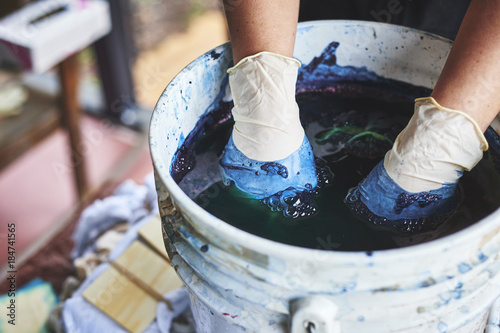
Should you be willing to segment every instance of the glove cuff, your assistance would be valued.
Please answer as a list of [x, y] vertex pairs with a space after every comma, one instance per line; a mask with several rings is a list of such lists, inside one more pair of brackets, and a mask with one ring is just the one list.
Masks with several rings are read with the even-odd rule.
[[233, 130], [234, 145], [248, 158], [260, 161], [273, 161], [285, 158], [294, 152], [301, 146], [304, 135], [304, 131], [299, 118], [299, 109], [295, 99], [295, 88], [300, 62], [291, 58], [269, 52], [262, 52], [243, 59], [235, 66], [229, 69], [229, 83], [233, 98], [234, 105], [232, 112], [235, 123]]
[[[262, 58], [270, 58], [272, 57], [277, 59], [277, 60], [281, 59], [283, 63], [288, 63], [291, 65], [296, 65], [299, 69], [301, 66], [301, 62], [296, 59], [275, 53], [266, 51], [265, 51], [246, 57], [242, 59], [235, 65], [227, 70], [227, 74], [232, 74], [237, 69], [244, 66], [244, 64]], [[284, 68], [289, 65], [280, 65]]]
[[488, 144], [478, 126], [471, 117], [462, 112], [442, 107], [432, 97], [420, 98], [415, 101], [415, 112], [405, 129], [399, 134], [392, 148], [386, 155], [384, 161], [384, 166], [388, 174], [401, 188], [410, 193], [435, 190], [440, 188], [445, 184], [452, 184], [456, 183], [465, 170], [470, 171], [479, 161], [483, 155], [482, 150], [488, 149]]
[[476, 131], [476, 134], [482, 143], [482, 150], [486, 152], [489, 148], [489, 145], [482, 131], [476, 121], [470, 116], [464, 112], [457, 110], [445, 107], [441, 105], [432, 97], [423, 97], [415, 99], [415, 104], [419, 106], [424, 104], [429, 103], [433, 104], [436, 108], [442, 111], [459, 114], [466, 118], [466, 119], [472, 123]]

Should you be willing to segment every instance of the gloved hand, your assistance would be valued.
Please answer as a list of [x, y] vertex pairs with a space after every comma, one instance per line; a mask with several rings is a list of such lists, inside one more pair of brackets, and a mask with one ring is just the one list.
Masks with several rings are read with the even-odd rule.
[[235, 66], [229, 69], [229, 81], [234, 103], [232, 112], [235, 123], [232, 134], [220, 160], [223, 180], [226, 184], [233, 183], [240, 189], [258, 198], [264, 198], [291, 187], [299, 190], [312, 188], [317, 185], [316, 172], [312, 150], [299, 119], [299, 109], [295, 99], [295, 86], [300, 62], [294, 59], [268, 52], [262, 52], [243, 59]]
[[[405, 230], [411, 231], [411, 220], [417, 220], [423, 217], [436, 216], [449, 213], [456, 208], [458, 198], [457, 183], [464, 170], [470, 171], [483, 157], [483, 151], [488, 149], [488, 144], [480, 128], [472, 118], [463, 112], [442, 107], [431, 97], [415, 99], [415, 111], [407, 126], [398, 136], [392, 148], [385, 157], [358, 186], [347, 195], [346, 202], [353, 212], [371, 220], [375, 224], [388, 224], [387, 220], [408, 224]], [[376, 217], [370, 216], [371, 211]]]

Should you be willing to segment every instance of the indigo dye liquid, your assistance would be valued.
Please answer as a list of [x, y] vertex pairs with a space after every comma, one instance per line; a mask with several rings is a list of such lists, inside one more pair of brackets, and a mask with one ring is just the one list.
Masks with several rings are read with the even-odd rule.
[[438, 229], [422, 233], [402, 233], [374, 226], [360, 218], [352, 216], [343, 201], [349, 189], [356, 186], [384, 156], [401, 130], [405, 127], [413, 112], [413, 99], [405, 97], [386, 99], [387, 94], [377, 93], [371, 90], [370, 94], [363, 94], [363, 89], [346, 94], [329, 89], [318, 92], [304, 92], [296, 95], [301, 112], [301, 120], [316, 156], [321, 159], [333, 176], [321, 187], [313, 198], [317, 213], [309, 217], [287, 218], [279, 211], [273, 211], [259, 200], [251, 199], [235, 187], [222, 185], [219, 172], [218, 159], [231, 133], [233, 123], [229, 116], [231, 105], [225, 104], [199, 128], [180, 150], [173, 173], [181, 188], [199, 205], [213, 215], [238, 228], [264, 238], [292, 245], [309, 248], [338, 251], [373, 251], [413, 245], [448, 235], [465, 228], [488, 215], [500, 206], [500, 178], [495, 161], [500, 160], [494, 152], [486, 152], [482, 161], [470, 172], [466, 172], [460, 180], [460, 186], [465, 198], [458, 208]]

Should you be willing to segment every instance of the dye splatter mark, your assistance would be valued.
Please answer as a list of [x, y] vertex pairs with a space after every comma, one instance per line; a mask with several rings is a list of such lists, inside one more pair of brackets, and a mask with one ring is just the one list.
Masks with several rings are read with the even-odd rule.
[[425, 288], [436, 284], [436, 283], [435, 279], [431, 278], [429, 278], [425, 280], [420, 283], [419, 285], [421, 288]]
[[446, 323], [442, 322], [440, 322], [437, 326], [438, 332], [441, 333], [446, 333], [448, 330], [448, 325]]
[[215, 50], [212, 50], [211, 54], [210, 52], [210, 56], [211, 56], [213, 60], [217, 60], [221, 55], [221, 53], [217, 53]]
[[206, 245], [201, 246], [200, 250], [204, 253], [205, 253], [207, 252], [209, 248], [208, 245], [204, 244]]
[[463, 290], [463, 284], [460, 282], [458, 282], [454, 289], [450, 291], [450, 294], [453, 299], [460, 299], [465, 290]]
[[466, 263], [460, 263], [458, 266], [458, 268], [459, 272], [463, 274], [471, 270], [472, 270], [472, 266]]
[[482, 263], [488, 260], [488, 255], [487, 257], [484, 253], [480, 252], [478, 256], [479, 261]]
[[237, 315], [231, 315], [228, 313], [224, 313], [226, 312], [222, 313], [222, 315], [231, 317], [233, 319], [239, 316]]

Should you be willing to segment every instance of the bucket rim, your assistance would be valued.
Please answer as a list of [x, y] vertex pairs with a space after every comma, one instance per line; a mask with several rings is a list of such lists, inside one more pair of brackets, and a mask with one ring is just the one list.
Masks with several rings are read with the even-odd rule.
[[[230, 51], [230, 42], [226, 42], [212, 49], [195, 59], [179, 72], [167, 85], [155, 106], [150, 122], [149, 131], [149, 141], [150, 151], [155, 173], [172, 198], [175, 205], [179, 206], [183, 212], [189, 210], [189, 219], [185, 219], [197, 224], [202, 223], [209, 229], [214, 230], [223, 238], [229, 239], [236, 245], [246, 248], [250, 242], [253, 248], [266, 249], [266, 255], [283, 257], [313, 255], [319, 252], [322, 256], [340, 263], [365, 262], [386, 261], [404, 257], [409, 258], [409, 255], [427, 254], [436, 251], [455, 249], [467, 245], [468, 240], [487, 235], [500, 232], [500, 208], [466, 228], [446, 236], [420, 244], [390, 249], [367, 251], [338, 251], [307, 248], [278, 242], [258, 236], [235, 227], [211, 214], [197, 204], [179, 187], [170, 174], [170, 165], [164, 165], [161, 161], [161, 151], [159, 146], [151, 144], [152, 140], [158, 133], [159, 121], [153, 121], [159, 117], [159, 106], [170, 92], [174, 90], [183, 81], [183, 74], [188, 72], [192, 68], [201, 64], [204, 57], [213, 52]], [[452, 40], [427, 32], [407, 27], [387, 23], [356, 20], [321, 20], [300, 22], [297, 29], [297, 37], [300, 30], [324, 26], [358, 26], [386, 28], [402, 33], [426, 37], [431, 40], [436, 40], [451, 46]]]
[[361, 20], [336, 19], [334, 20], [317, 20], [303, 21], [298, 23], [297, 31], [306, 29], [324, 25], [338, 25], [348, 27], [352, 25], [357, 26], [375, 27], [384, 28], [401, 33], [411, 33], [426, 37], [433, 40], [436, 40], [448, 43], [451, 47], [453, 41], [445, 37], [426, 31], [401, 25], [393, 24], [389, 23]]

